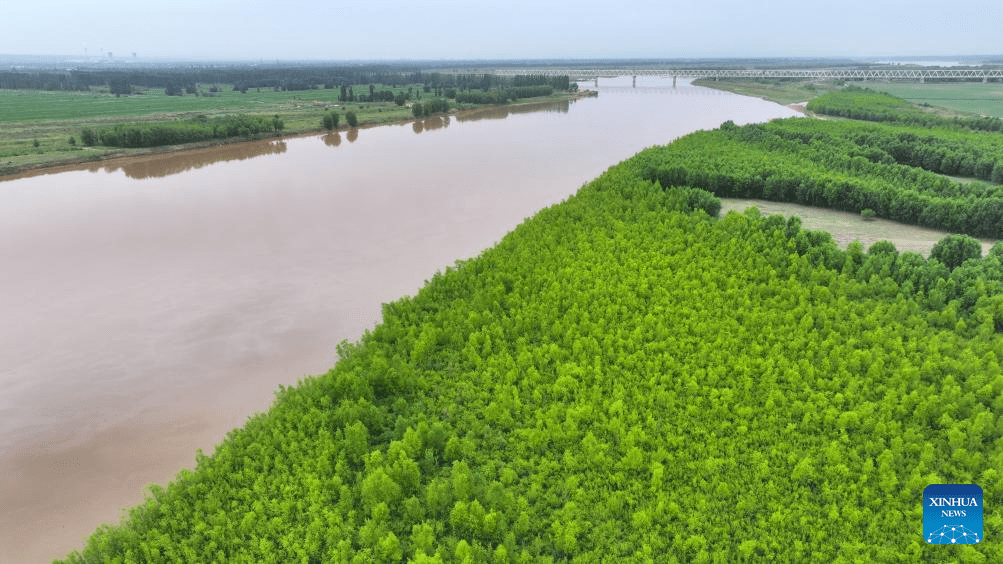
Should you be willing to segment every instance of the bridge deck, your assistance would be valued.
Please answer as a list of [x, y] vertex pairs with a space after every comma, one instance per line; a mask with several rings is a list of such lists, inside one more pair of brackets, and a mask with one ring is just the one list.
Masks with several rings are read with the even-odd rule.
[[510, 69], [450, 71], [455, 73], [472, 74], [490, 73], [503, 76], [528, 75], [568, 76], [573, 80], [593, 80], [597, 78], [623, 76], [647, 76], [689, 78], [794, 78], [820, 80], [849, 79], [909, 79], [914, 80], [937, 79], [961, 79], [974, 80], [1003, 79], [1003, 69], [887, 69], [883, 70], [863, 69], [666, 69], [629, 69], [532, 68]]

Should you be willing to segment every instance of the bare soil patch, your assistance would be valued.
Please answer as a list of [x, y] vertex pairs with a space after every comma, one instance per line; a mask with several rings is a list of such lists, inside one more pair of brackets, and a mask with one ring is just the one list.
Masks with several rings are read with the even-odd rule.
[[[900, 252], [909, 251], [928, 256], [933, 246], [949, 232], [899, 223], [886, 219], [876, 218], [866, 221], [858, 214], [793, 204], [749, 199], [732, 199], [722, 198], [722, 215], [732, 211], [741, 212], [750, 207], [755, 207], [765, 215], [780, 214], [786, 216], [796, 216], [800, 218], [804, 229], [828, 231], [840, 247], [845, 249], [850, 242], [860, 241], [866, 249], [876, 242], [884, 240], [891, 241]], [[996, 241], [989, 239], [981, 239], [984, 256]]]

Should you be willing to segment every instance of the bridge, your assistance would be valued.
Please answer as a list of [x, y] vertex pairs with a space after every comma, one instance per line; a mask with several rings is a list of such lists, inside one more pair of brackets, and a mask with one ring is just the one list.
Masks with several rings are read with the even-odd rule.
[[924, 83], [927, 79], [946, 79], [987, 82], [991, 79], [1003, 79], [1003, 69], [973, 69], [956, 67], [937, 69], [862, 69], [844, 68], [822, 69], [703, 69], [669, 68], [538, 68], [517, 68], [453, 71], [448, 72], [477, 74], [486, 73], [504, 76], [525, 75], [569, 76], [573, 82], [596, 81], [600, 78], [631, 76], [635, 78], [639, 76], [672, 77], [674, 85], [677, 78], [760, 79], [789, 78], [807, 80], [863, 80], [874, 79], [897, 80], [917, 80]]

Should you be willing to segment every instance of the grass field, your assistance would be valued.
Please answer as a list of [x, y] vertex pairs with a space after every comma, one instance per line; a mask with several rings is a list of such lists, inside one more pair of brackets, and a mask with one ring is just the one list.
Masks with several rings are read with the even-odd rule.
[[708, 87], [744, 95], [757, 97], [785, 105], [807, 101], [821, 94], [841, 87], [833, 82], [786, 81], [720, 80], [699, 79], [693, 82], [694, 85]]
[[[124, 123], [170, 121], [202, 115], [213, 116], [235, 113], [268, 116], [278, 115], [285, 123], [283, 134], [293, 135], [320, 130], [324, 112], [335, 110], [341, 114], [340, 127], [346, 129], [345, 111], [357, 113], [360, 127], [407, 121], [412, 117], [410, 108], [390, 102], [338, 102], [339, 89], [295, 91], [275, 91], [269, 88], [251, 89], [244, 94], [222, 85], [221, 92], [208, 95], [209, 84], [201, 88], [203, 96], [167, 96], [163, 90], [146, 90], [134, 95], [117, 97], [104, 91], [66, 92], [0, 90], [0, 176], [27, 168], [80, 160], [98, 159], [105, 156], [149, 153], [149, 149], [124, 149], [98, 146], [85, 148], [80, 141], [80, 130], [85, 127], [99, 128]], [[356, 94], [368, 94], [368, 85], [353, 85]], [[407, 91], [408, 85], [395, 88], [378, 85], [377, 90]], [[565, 99], [568, 95], [556, 94], [551, 99]], [[422, 91], [421, 85], [410, 85], [417, 92]], [[461, 110], [465, 107], [451, 102], [451, 106]], [[423, 99], [431, 98], [432, 94], [422, 93]]]
[[[270, 114], [338, 104], [339, 89], [328, 89], [297, 91], [274, 91], [270, 88], [252, 89], [242, 94], [225, 85], [220, 85], [221, 92], [209, 94], [208, 85], [201, 88], [202, 95], [168, 96], [160, 89], [139, 89], [137, 94], [118, 97], [99, 90], [88, 92], [63, 92], [0, 90], [0, 106], [5, 110], [0, 116], [0, 122], [20, 122], [131, 117], [184, 113], [217, 113], [242, 112]], [[368, 93], [368, 86], [356, 85], [354, 89], [357, 94]], [[407, 87], [392, 88], [379, 85], [378, 90], [406, 91]], [[420, 85], [411, 85], [417, 91]]]
[[[924, 110], [943, 117], [951, 118], [958, 114], [975, 114], [1003, 118], [1003, 84], [995, 83], [984, 84], [980, 83], [888, 83], [871, 81], [854, 84], [881, 92], [885, 92], [920, 105]], [[829, 91], [835, 90], [841, 87], [832, 82], [795, 82], [775, 81], [771, 82], [743, 81], [718, 81], [703, 79], [693, 82], [697, 85], [758, 97], [785, 105], [809, 100]]]
[[915, 103], [949, 108], [961, 112], [1003, 118], [1003, 83], [952, 83], [930, 84], [908, 83], [874, 83], [867, 85], [872, 89], [883, 91]]

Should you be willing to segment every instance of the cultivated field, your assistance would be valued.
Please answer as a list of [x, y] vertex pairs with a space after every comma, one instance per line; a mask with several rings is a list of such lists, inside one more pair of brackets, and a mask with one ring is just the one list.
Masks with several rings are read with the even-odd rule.
[[916, 103], [945, 107], [961, 112], [967, 112], [994, 117], [1003, 118], [1003, 83], [956, 83], [928, 84], [910, 83], [873, 83], [866, 85], [873, 89], [885, 92]]

